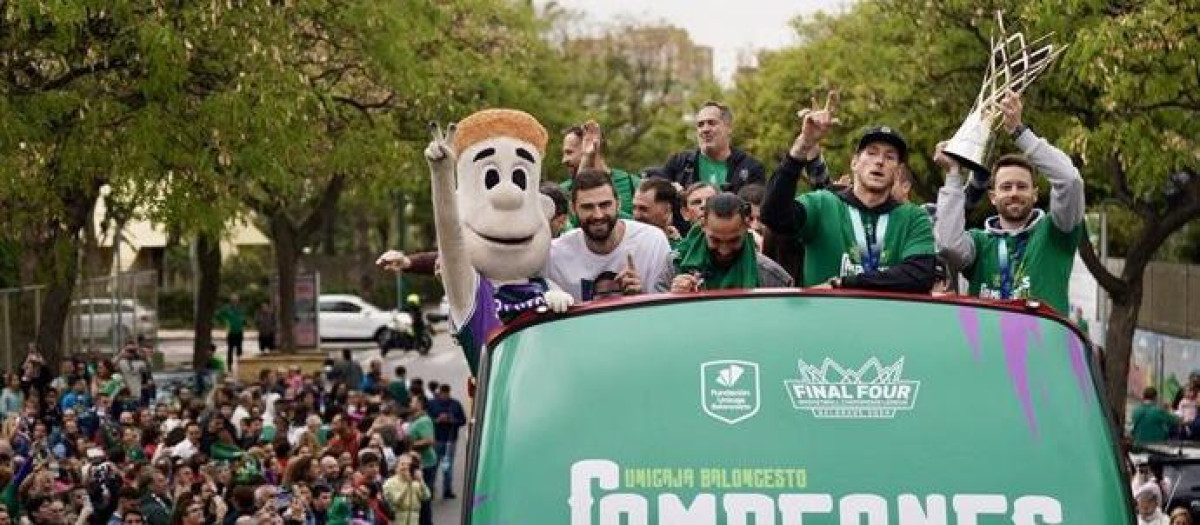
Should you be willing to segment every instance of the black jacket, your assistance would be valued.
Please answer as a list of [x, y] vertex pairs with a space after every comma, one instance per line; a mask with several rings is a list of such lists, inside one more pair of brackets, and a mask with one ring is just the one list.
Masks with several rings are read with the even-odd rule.
[[[743, 151], [732, 147], [731, 154], [725, 161], [728, 171], [728, 179], [720, 190], [736, 193], [745, 185], [753, 183], [766, 184], [765, 170], [761, 162]], [[670, 157], [662, 170], [662, 176], [668, 180], [678, 183], [685, 188], [690, 185], [699, 181], [698, 165], [699, 150], [687, 150], [675, 154]]]

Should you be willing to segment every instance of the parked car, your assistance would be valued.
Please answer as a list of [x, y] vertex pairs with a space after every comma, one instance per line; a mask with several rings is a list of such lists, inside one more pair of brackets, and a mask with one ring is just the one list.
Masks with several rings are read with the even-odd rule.
[[318, 327], [322, 341], [345, 340], [373, 340], [383, 348], [392, 337], [393, 332], [407, 332], [411, 329], [412, 321], [408, 314], [394, 310], [386, 311], [375, 306], [358, 296], [345, 294], [324, 294], [319, 297]]
[[108, 340], [115, 335], [121, 345], [124, 341], [140, 336], [150, 338], [156, 337], [158, 325], [156, 312], [138, 303], [133, 299], [123, 299], [115, 301], [108, 298], [91, 298], [76, 300], [71, 306], [72, 331], [81, 339]]

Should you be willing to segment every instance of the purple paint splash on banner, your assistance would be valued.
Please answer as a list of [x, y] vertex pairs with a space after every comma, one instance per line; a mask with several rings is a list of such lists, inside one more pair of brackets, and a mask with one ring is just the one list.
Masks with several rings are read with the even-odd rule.
[[1084, 347], [1080, 339], [1074, 333], [1069, 330], [1064, 331], [1070, 352], [1070, 363], [1082, 396], [1087, 401], [1093, 399], [1093, 391], [1089, 387], [1090, 383], [1085, 351]]
[[474, 497], [472, 504], [472, 509], [480, 506], [486, 502], [490, 499], [490, 495], [486, 494], [478, 495]]
[[1038, 429], [1031, 396], [1028, 371], [1028, 356], [1031, 337], [1036, 337], [1040, 343], [1041, 337], [1040, 328], [1036, 317], [1032, 316], [1005, 312], [1001, 315], [1000, 321], [1006, 364], [1014, 390], [1020, 403], [1031, 432], [1034, 437], [1038, 437]]
[[958, 313], [961, 327], [971, 347], [975, 361], [979, 361], [981, 357], [980, 326], [978, 311], [974, 308], [963, 306], [958, 306]]

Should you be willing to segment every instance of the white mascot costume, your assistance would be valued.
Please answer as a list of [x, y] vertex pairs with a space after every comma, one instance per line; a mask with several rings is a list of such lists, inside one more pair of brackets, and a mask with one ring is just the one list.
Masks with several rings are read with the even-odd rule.
[[443, 133], [432, 124], [433, 140], [424, 152], [431, 170], [433, 207], [442, 278], [450, 308], [450, 322], [473, 375], [477, 372], [480, 356], [489, 334], [524, 311], [565, 311], [572, 303], [571, 295], [551, 287], [546, 280], [535, 277], [545, 265], [551, 241], [548, 219], [553, 215], [554, 203], [540, 193], [540, 168], [549, 136], [543, 126], [528, 113], [509, 109], [488, 109], [474, 113]]

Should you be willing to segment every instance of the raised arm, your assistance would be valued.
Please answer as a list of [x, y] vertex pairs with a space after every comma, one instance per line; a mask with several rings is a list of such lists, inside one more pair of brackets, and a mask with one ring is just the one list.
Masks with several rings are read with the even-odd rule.
[[1073, 164], [1069, 156], [1032, 132], [1022, 121], [1022, 101], [1019, 95], [1009, 94], [1001, 102], [1004, 128], [1014, 137], [1017, 146], [1050, 182], [1051, 188], [1050, 217], [1061, 232], [1070, 232], [1083, 221], [1085, 209], [1084, 182], [1078, 170]]
[[472, 308], [477, 276], [467, 254], [455, 189], [455, 173], [456, 157], [451, 146], [455, 129], [452, 123], [444, 135], [436, 124], [431, 124], [432, 140], [424, 152], [431, 171], [431, 192], [438, 249], [442, 264], [442, 278], [453, 321], [465, 322]]
[[801, 170], [813, 162], [820, 160], [820, 142], [839, 121], [833, 117], [837, 99], [836, 91], [830, 91], [824, 109], [818, 108], [814, 99], [811, 109], [800, 110], [797, 114], [801, 121], [801, 130], [794, 140], [787, 154], [777, 169], [767, 186], [761, 210], [761, 219], [773, 232], [783, 235], [795, 235], [802, 227], [807, 218], [803, 206], [794, 199]]
[[955, 160], [943, 152], [946, 142], [941, 142], [937, 146], [934, 158], [935, 162], [947, 171], [945, 184], [939, 189], [937, 200], [935, 228], [935, 240], [938, 254], [953, 267], [960, 269], [968, 267], [974, 262], [975, 254], [974, 242], [965, 230], [964, 193], [961, 168]]

